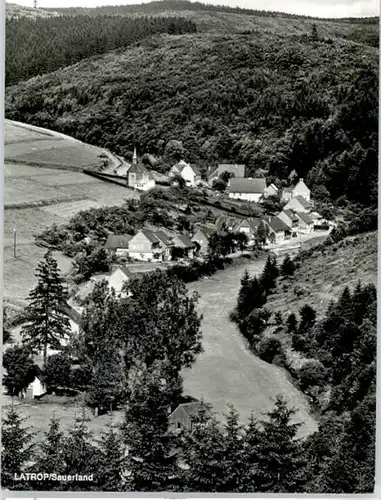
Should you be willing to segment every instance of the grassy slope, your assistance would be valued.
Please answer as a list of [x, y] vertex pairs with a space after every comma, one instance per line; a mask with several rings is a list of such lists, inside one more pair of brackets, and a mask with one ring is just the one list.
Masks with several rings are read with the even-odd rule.
[[[277, 293], [270, 296], [267, 305], [271, 311], [279, 311], [284, 314], [292, 312], [297, 313], [304, 304], [308, 304], [317, 310], [318, 314], [323, 314], [331, 300], [335, 300], [347, 285], [353, 288], [359, 280], [364, 284], [377, 282], [377, 233], [369, 233], [355, 237], [350, 237], [321, 251], [315, 249], [310, 256], [305, 259], [295, 273], [294, 277], [287, 281], [280, 280]], [[303, 290], [303, 295], [298, 297], [295, 292], [296, 287]]]

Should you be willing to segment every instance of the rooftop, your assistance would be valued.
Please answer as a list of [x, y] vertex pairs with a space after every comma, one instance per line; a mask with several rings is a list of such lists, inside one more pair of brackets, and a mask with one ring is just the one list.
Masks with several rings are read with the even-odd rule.
[[261, 194], [265, 191], [266, 187], [266, 180], [263, 178], [231, 178], [227, 189], [229, 193], [244, 193]]
[[289, 231], [289, 227], [280, 219], [277, 217], [270, 217], [268, 221], [268, 222], [270, 226], [275, 232], [288, 231]]
[[110, 249], [118, 249], [116, 248], [128, 249], [128, 245], [133, 236], [124, 234], [122, 235], [109, 235], [107, 239], [105, 244], [105, 248]]

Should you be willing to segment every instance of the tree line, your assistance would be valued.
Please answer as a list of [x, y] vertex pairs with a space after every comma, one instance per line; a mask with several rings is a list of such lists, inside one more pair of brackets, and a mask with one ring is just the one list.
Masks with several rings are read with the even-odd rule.
[[42, 75], [79, 62], [89, 57], [98, 56], [113, 50], [127, 47], [151, 35], [163, 33], [178, 35], [189, 33], [195, 33], [198, 29], [193, 21], [177, 17], [149, 17], [145, 16], [132, 18], [113, 16], [107, 16], [93, 17], [87, 16], [63, 16], [47, 18], [38, 17], [34, 20], [25, 17], [17, 18], [10, 18], [6, 20], [6, 59], [5, 76], [6, 86], [13, 85], [23, 80]]

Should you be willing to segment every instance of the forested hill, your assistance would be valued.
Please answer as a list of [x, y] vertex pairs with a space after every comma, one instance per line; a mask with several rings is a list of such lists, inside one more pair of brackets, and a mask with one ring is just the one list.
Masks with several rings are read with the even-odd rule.
[[12, 18], [25, 18], [36, 19], [37, 17], [42, 18], [56, 17], [60, 15], [55, 9], [48, 9], [50, 10], [42, 9], [35, 9], [31, 7], [22, 6], [20, 5], [6, 2], [5, 7], [5, 16], [7, 19]]
[[187, 160], [212, 164], [224, 160], [247, 163], [251, 175], [264, 168], [268, 175], [284, 179], [294, 167], [320, 197], [345, 198], [368, 205], [377, 204], [378, 76], [378, 50], [361, 44], [323, 37], [318, 30], [310, 35], [290, 35], [267, 33], [255, 33], [224, 35], [200, 34], [177, 36], [162, 35], [146, 39], [127, 49], [84, 61], [74, 66], [7, 89], [5, 103], [7, 117], [58, 130], [90, 143], [104, 146], [121, 155], [128, 155], [137, 143], [141, 152], [163, 153], [164, 146], [171, 138], [183, 141]]

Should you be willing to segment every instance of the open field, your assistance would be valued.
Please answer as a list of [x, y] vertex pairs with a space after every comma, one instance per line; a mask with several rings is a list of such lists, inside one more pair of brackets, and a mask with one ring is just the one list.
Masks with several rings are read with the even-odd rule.
[[[5, 177], [4, 196], [5, 211], [4, 216], [4, 299], [13, 305], [22, 304], [27, 294], [35, 283], [34, 270], [47, 249], [36, 247], [33, 236], [54, 223], [63, 224], [78, 211], [96, 207], [122, 204], [125, 199], [139, 196], [131, 190], [90, 177], [79, 171], [94, 162], [102, 150], [89, 146], [83, 145], [79, 142], [55, 133], [21, 125], [6, 120], [5, 127], [5, 159], [4, 173]], [[71, 260], [57, 253], [59, 264], [64, 273], [71, 269]], [[16, 228], [17, 242], [16, 259], [13, 252], [13, 232]], [[47, 164], [42, 167], [23, 164], [26, 157], [33, 163]], [[78, 167], [79, 172], [65, 170], [65, 166]], [[55, 169], [49, 168], [49, 160], [55, 165]], [[57, 164], [61, 162], [62, 170], [57, 170]], [[7, 158], [13, 161], [7, 163]]]

